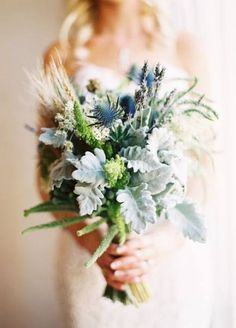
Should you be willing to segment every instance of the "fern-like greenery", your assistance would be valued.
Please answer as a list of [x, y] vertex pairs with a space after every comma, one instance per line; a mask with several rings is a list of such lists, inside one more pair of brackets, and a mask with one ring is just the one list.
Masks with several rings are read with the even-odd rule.
[[96, 138], [91, 129], [87, 123], [80, 109], [80, 105], [79, 102], [75, 102], [74, 107], [74, 113], [76, 124], [76, 134], [90, 146], [93, 148], [102, 148], [102, 145], [100, 141], [96, 139]]

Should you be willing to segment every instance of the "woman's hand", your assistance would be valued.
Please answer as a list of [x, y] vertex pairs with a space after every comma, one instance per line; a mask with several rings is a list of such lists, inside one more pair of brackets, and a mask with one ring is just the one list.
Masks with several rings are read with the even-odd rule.
[[142, 281], [157, 265], [171, 253], [184, 243], [184, 238], [168, 220], [155, 229], [155, 231], [145, 235], [133, 236], [126, 241], [124, 245], [120, 246], [116, 244], [112, 244], [102, 256], [98, 260], [98, 264], [101, 268], [108, 284], [117, 289], [123, 290], [126, 283], [134, 283]]
[[105, 277], [108, 284], [117, 289], [123, 290], [125, 284], [135, 282], [139, 282], [143, 280], [145, 275], [149, 273], [156, 264], [156, 249], [153, 245], [153, 240], [150, 236], [144, 235], [145, 236], [140, 236], [127, 240], [125, 244], [121, 246], [113, 243], [98, 261], [99, 266], [101, 267]]

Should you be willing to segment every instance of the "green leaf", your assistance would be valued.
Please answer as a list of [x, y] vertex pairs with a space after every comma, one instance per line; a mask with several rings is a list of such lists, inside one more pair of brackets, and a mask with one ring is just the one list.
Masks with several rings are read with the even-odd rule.
[[33, 213], [50, 212], [61, 212], [59, 211], [66, 212], [64, 211], [78, 212], [78, 208], [74, 205], [67, 202], [60, 202], [56, 203], [52, 201], [48, 201], [35, 206], [24, 211], [24, 216], [26, 217]]
[[93, 223], [88, 225], [81, 229], [77, 231], [77, 235], [80, 237], [88, 233], [90, 233], [97, 229], [99, 226], [105, 222], [107, 221], [103, 218]]
[[87, 268], [89, 267], [96, 262], [99, 257], [103, 254], [110, 245], [115, 236], [117, 235], [118, 231], [117, 227], [114, 225], [110, 227], [107, 234], [101, 242], [100, 244], [92, 256], [85, 264], [85, 265]]
[[195, 77], [194, 76], [192, 83], [186, 90], [178, 92], [176, 95], [176, 97], [175, 97], [173, 102], [172, 105], [184, 97], [188, 94], [189, 94], [193, 91], [196, 86], [198, 82], [198, 79]]
[[154, 154], [145, 148], [142, 148], [138, 146], [129, 146], [131, 147], [123, 148], [120, 153], [120, 154], [127, 163], [128, 168], [132, 168], [134, 172], [140, 171], [142, 173], [148, 172], [158, 167], [159, 165], [157, 158], [155, 158]]
[[187, 114], [196, 113], [202, 116], [206, 119], [211, 120], [209, 121], [214, 121], [216, 119], [215, 115], [214, 115], [211, 113], [204, 112], [195, 108], [191, 108], [191, 109], [184, 110], [183, 113], [183, 114]]
[[167, 214], [170, 221], [174, 223], [177, 227], [179, 229], [183, 232], [184, 236], [194, 241], [203, 242], [205, 242], [206, 238], [206, 231], [202, 217], [197, 211], [194, 204], [187, 200], [186, 200], [179, 204], [178, 204], [173, 208], [169, 210], [168, 210]]
[[131, 224], [131, 227], [135, 232], [140, 233], [145, 230], [148, 223], [153, 223], [157, 220], [156, 213], [156, 209], [154, 200], [152, 198], [150, 191], [147, 190], [147, 184], [143, 183], [136, 187], [127, 187], [123, 190], [119, 190], [117, 193], [117, 200], [121, 205], [121, 214], [123, 215], [124, 219], [127, 224]]
[[84, 220], [86, 218], [84, 217], [78, 217], [78, 216], [76, 217], [63, 219], [61, 220], [57, 220], [50, 222], [34, 226], [28, 228], [22, 231], [22, 234], [25, 234], [41, 230], [46, 229], [56, 228], [59, 227], [63, 228], [80, 222]]

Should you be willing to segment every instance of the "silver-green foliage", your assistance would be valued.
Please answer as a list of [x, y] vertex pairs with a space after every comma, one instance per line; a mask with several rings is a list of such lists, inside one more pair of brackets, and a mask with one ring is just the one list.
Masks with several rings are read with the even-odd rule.
[[159, 162], [149, 150], [145, 148], [141, 148], [140, 146], [129, 146], [131, 147], [123, 148], [120, 153], [120, 154], [127, 164], [127, 168], [132, 168], [134, 172], [140, 171], [141, 173], [148, 172], [158, 167], [159, 166]]
[[199, 214], [194, 204], [188, 200], [184, 200], [182, 203], [178, 204], [173, 208], [168, 211], [168, 216], [169, 220], [175, 224], [182, 232], [184, 236], [194, 241], [201, 242], [205, 242], [206, 238], [206, 231], [203, 220], [202, 216]]
[[132, 230], [138, 233], [140, 233], [144, 231], [148, 223], [155, 223], [156, 219], [157, 219], [156, 214], [156, 208], [155, 203], [153, 199], [146, 183], [142, 183], [136, 187], [126, 187], [125, 189], [117, 191], [117, 200], [121, 205], [121, 212], [127, 224], [131, 224]]
[[79, 204], [80, 210], [80, 215], [91, 215], [98, 207], [102, 205], [102, 200], [104, 197], [103, 191], [106, 184], [103, 165], [106, 159], [104, 151], [100, 149], [96, 148], [93, 153], [87, 151], [78, 163], [77, 168], [72, 174], [73, 178], [78, 181], [73, 192], [78, 195], [77, 200]]
[[102, 205], [102, 199], [104, 198], [104, 194], [103, 193], [99, 187], [93, 184], [86, 183], [82, 183], [78, 182], [75, 187], [74, 192], [78, 195], [77, 200], [79, 204], [80, 211], [80, 215], [91, 215], [98, 207]]

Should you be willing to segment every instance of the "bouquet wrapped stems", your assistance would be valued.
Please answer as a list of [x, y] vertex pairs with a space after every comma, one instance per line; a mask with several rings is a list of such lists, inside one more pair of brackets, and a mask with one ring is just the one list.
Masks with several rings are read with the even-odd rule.
[[112, 300], [113, 302], [118, 301], [123, 303], [124, 304], [132, 304], [136, 305], [144, 303], [148, 301], [149, 301], [150, 297], [149, 289], [146, 284], [147, 283], [141, 282], [137, 283], [131, 283], [127, 285], [125, 290], [118, 290], [108, 285], [106, 287], [103, 296], [108, 298]]
[[[146, 283], [142, 281], [140, 282], [136, 282], [130, 283], [125, 286], [125, 290], [118, 290], [109, 285], [106, 286], [103, 296], [108, 298], [112, 300], [113, 302], [118, 301], [122, 302], [124, 304], [131, 304], [136, 305], [144, 303], [149, 301], [150, 298], [150, 294], [149, 289]], [[119, 244], [118, 239], [114, 238], [113, 242]]]

